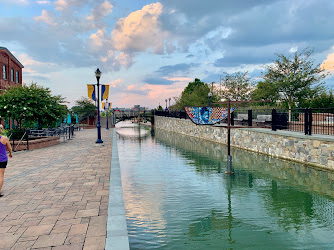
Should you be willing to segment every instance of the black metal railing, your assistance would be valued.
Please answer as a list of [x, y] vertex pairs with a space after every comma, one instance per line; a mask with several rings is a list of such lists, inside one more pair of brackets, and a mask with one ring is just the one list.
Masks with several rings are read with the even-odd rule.
[[159, 111], [155, 110], [153, 113], [154, 115], [159, 116], [171, 117], [176, 118], [185, 119], [189, 119], [189, 118], [185, 110], [173, 111]]
[[[272, 129], [273, 131], [280, 130], [299, 132], [303, 133], [306, 135], [318, 134], [327, 135], [334, 135], [334, 107], [329, 108], [318, 108], [310, 109], [312, 108], [286, 109], [236, 109], [231, 115], [231, 125], [239, 125], [257, 127]], [[155, 111], [152, 114], [159, 116], [172, 117], [176, 118], [189, 119], [189, 118], [185, 110], [177, 111]]]
[[26, 145], [26, 147], [21, 147], [21, 149], [29, 150], [29, 141], [30, 141], [39, 137], [46, 137], [59, 136], [65, 140], [68, 139], [72, 139], [74, 136], [74, 131], [78, 131], [80, 130], [79, 125], [75, 124], [70, 124], [72, 125], [67, 125], [56, 128], [36, 129], [17, 130], [9, 131], [7, 135], [12, 145], [13, 151], [15, 152], [17, 148], [21, 145]]

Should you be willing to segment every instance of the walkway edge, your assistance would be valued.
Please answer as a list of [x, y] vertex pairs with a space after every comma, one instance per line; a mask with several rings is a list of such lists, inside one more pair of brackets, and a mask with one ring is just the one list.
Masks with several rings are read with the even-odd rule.
[[107, 228], [107, 233], [105, 249], [108, 250], [126, 250], [130, 249], [129, 244], [128, 233], [126, 221], [126, 216], [123, 197], [123, 193], [121, 175], [119, 159], [116, 132], [115, 127], [113, 130], [112, 151], [111, 163], [110, 176], [109, 199], [108, 207]]

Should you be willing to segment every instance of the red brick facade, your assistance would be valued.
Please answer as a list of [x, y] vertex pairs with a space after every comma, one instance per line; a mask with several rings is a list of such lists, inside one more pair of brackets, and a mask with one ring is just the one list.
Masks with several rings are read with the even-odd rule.
[[[0, 48], [0, 89], [4, 89], [8, 86], [15, 86], [19, 84], [22, 85], [22, 68], [25, 68], [24, 67], [7, 48], [1, 47]], [[6, 72], [4, 75], [4, 71]]]

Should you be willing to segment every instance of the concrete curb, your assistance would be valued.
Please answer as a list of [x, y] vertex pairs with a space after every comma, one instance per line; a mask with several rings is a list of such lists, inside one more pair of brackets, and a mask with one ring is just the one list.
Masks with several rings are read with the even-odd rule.
[[118, 152], [116, 133], [116, 129], [113, 129], [112, 157], [111, 158], [110, 180], [109, 197], [108, 209], [107, 226], [107, 234], [105, 248], [107, 250], [129, 250], [129, 243], [126, 219], [124, 203], [120, 168]]

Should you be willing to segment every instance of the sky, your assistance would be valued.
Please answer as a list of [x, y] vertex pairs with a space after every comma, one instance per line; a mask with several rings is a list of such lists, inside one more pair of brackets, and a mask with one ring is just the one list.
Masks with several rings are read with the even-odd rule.
[[250, 0], [163, 0], [159, 1], [141, 0], [0, 0], [0, 46], [5, 47], [13, 53], [24, 66], [23, 73], [23, 82], [27, 84], [34, 82], [42, 86], [50, 88], [53, 94], [65, 97], [70, 108], [80, 98], [87, 95], [87, 84], [96, 84], [95, 71], [98, 67], [102, 73], [100, 84], [110, 84], [109, 100], [113, 107], [132, 107], [136, 105], [154, 108], [160, 104], [165, 107], [165, 99], [172, 98], [171, 104], [175, 103], [173, 98], [179, 96], [188, 83], [198, 78], [205, 82], [219, 84], [220, 74], [246, 71], [255, 81], [261, 79], [265, 66], [275, 60], [277, 52], [288, 56], [307, 48], [314, 49], [313, 59], [315, 64], [325, 65], [330, 74], [325, 80], [329, 90], [334, 86], [334, 78], [332, 74], [334, 63], [334, 1], [330, 0]]

